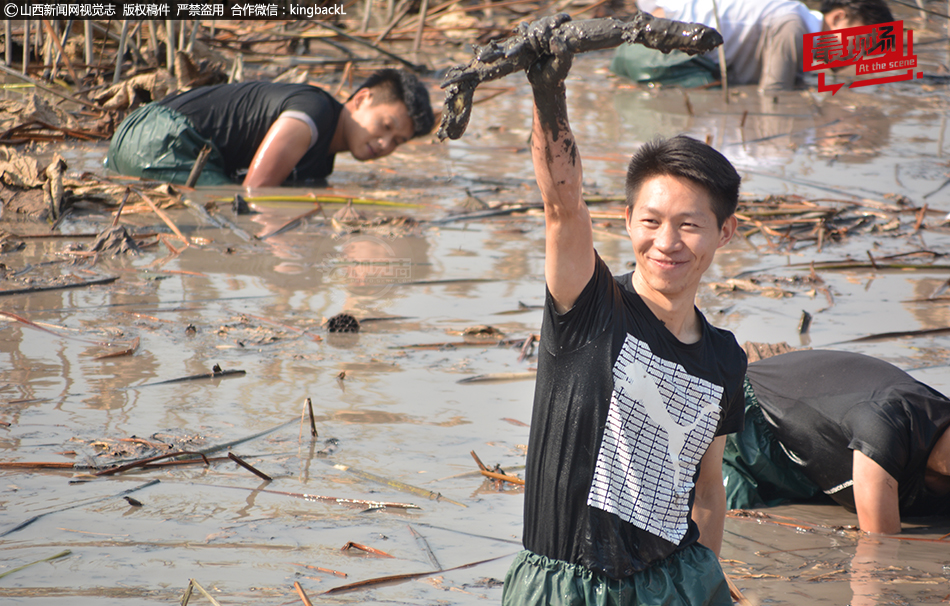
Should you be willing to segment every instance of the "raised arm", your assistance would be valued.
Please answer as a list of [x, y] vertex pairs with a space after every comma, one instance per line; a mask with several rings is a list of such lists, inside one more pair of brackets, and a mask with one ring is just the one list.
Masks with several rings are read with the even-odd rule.
[[310, 127], [303, 121], [294, 117], [281, 116], [273, 123], [256, 152], [244, 180], [243, 185], [249, 188], [281, 185], [286, 179], [310, 147], [311, 139]]
[[528, 77], [533, 89], [534, 103], [531, 143], [533, 163], [545, 210], [545, 275], [547, 286], [553, 297], [556, 309], [562, 313], [570, 309], [593, 274], [594, 264], [593, 234], [590, 215], [582, 196], [582, 169], [580, 156], [568, 121], [566, 99], [566, 89], [564, 81], [571, 66], [572, 58], [570, 52], [549, 35], [552, 22], [548, 23], [548, 36], [545, 41], [545, 24], [531, 24], [535, 35], [550, 47], [552, 54], [544, 56], [528, 69]]

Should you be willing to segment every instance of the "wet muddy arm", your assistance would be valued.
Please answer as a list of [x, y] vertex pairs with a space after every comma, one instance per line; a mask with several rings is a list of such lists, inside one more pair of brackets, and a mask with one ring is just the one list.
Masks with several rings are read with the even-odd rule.
[[[446, 94], [438, 136], [440, 140], [460, 138], [467, 127], [475, 88], [482, 82], [498, 79], [514, 72], [527, 69], [541, 56], [550, 52], [546, 44], [553, 40], [573, 54], [616, 47], [624, 43], [636, 43], [665, 52], [679, 50], [692, 54], [707, 52], [723, 42], [717, 31], [707, 26], [656, 18], [640, 11], [629, 23], [611, 18], [571, 21], [569, 16], [563, 14], [520, 25], [512, 36], [500, 42], [494, 41], [483, 47], [475, 48], [475, 57], [468, 65], [452, 67], [447, 73], [442, 84]], [[538, 22], [545, 22], [545, 28], [537, 28]], [[546, 31], [546, 35], [540, 38], [538, 34]]]
[[901, 532], [901, 524], [899, 510], [898, 481], [873, 460], [858, 450], [853, 450], [853, 486], [855, 505], [861, 530], [871, 533], [890, 534], [897, 534]]
[[568, 119], [564, 78], [570, 68], [571, 54], [565, 52], [559, 57], [545, 57], [527, 70], [534, 97], [531, 148], [536, 177], [545, 207], [545, 278], [557, 310], [562, 313], [571, 308], [593, 273], [594, 263], [593, 237], [590, 215], [582, 197], [582, 163]]
[[692, 513], [692, 517], [699, 529], [700, 535], [699, 542], [719, 556], [724, 532], [724, 521], [726, 509], [726, 498], [722, 474], [722, 460], [726, 437], [718, 436], [713, 441], [702, 458], [699, 475], [696, 482], [694, 503]]

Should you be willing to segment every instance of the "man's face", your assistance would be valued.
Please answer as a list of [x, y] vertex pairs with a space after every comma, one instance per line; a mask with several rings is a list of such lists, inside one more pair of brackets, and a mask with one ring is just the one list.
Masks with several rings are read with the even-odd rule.
[[374, 99], [374, 91], [370, 89], [361, 89], [353, 99], [352, 107], [347, 127], [347, 139], [348, 147], [353, 157], [361, 161], [376, 159], [392, 153], [397, 147], [410, 139], [414, 133], [412, 122], [405, 104], [400, 101], [390, 102], [379, 102]]
[[665, 175], [649, 178], [641, 187], [633, 207], [626, 210], [626, 224], [637, 262], [633, 278], [637, 292], [648, 299], [660, 298], [672, 300], [682, 297], [694, 298], [701, 278], [712, 262], [716, 250], [730, 240], [736, 228], [736, 219], [733, 215], [719, 228], [712, 206], [712, 200], [704, 188], [687, 179]]

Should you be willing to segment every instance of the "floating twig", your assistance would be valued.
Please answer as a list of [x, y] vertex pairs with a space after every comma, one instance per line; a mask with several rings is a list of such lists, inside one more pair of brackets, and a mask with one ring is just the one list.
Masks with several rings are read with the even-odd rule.
[[179, 229], [164, 212], [158, 207], [156, 203], [141, 190], [132, 188], [138, 196], [144, 200], [153, 211], [176, 235], [183, 242], [187, 245], [190, 245], [189, 242]]
[[950, 327], [944, 327], [940, 328], [903, 331], [897, 331], [873, 334], [849, 340], [842, 342], [864, 342], [884, 340], [908, 337], [931, 336], [950, 333]]
[[98, 360], [119, 357], [134, 354], [138, 348], [140, 343], [140, 337], [134, 337], [129, 347], [119, 351], [101, 354], [92, 358]]
[[193, 188], [199, 179], [210, 156], [212, 149], [210, 145], [206, 145], [201, 148], [198, 154], [191, 171], [184, 185], [186, 187]]
[[504, 555], [495, 557], [450, 568], [416, 573], [409, 573], [392, 575], [370, 579], [332, 588], [324, 592], [324, 595], [344, 592], [367, 588], [386, 583], [416, 579], [441, 573], [464, 569], [495, 561], [512, 555], [514, 554], [506, 554]]
[[[428, 205], [423, 204], [399, 202], [377, 199], [342, 196], [322, 196], [308, 195], [302, 196], [274, 195], [272, 196], [248, 196], [243, 199], [249, 203], [268, 202], [294, 202], [328, 204], [345, 204], [378, 206], [402, 208], [421, 208]], [[229, 202], [234, 198], [217, 198], [216, 202]]]
[[185, 382], [209, 379], [215, 379], [234, 376], [244, 376], [247, 372], [243, 370], [223, 370], [216, 366], [211, 373], [205, 373], [150, 383], [142, 384], [130, 387], [132, 389]]
[[486, 477], [497, 480], [505, 481], [519, 485], [523, 485], [526, 483], [523, 479], [494, 471], [492, 471], [486, 466], [482, 462], [473, 449], [470, 453], [478, 466], [481, 474]]
[[351, 549], [356, 549], [377, 556], [387, 558], [394, 558], [394, 556], [380, 550], [361, 544], [350, 541], [345, 544], [341, 549], [341, 551], [348, 551]]
[[264, 240], [273, 236], [278, 235], [295, 228], [305, 219], [323, 211], [321, 204], [317, 203], [316, 207], [294, 218], [277, 228], [262, 235], [256, 236], [255, 237], [260, 240]]
[[527, 357], [529, 356], [532, 346], [537, 338], [534, 334], [530, 334], [525, 340], [523, 344], [517, 361], [520, 363]]
[[167, 453], [141, 459], [106, 469], [103, 469], [95, 473], [96, 476], [106, 476], [113, 475], [127, 471], [139, 467], [144, 467], [150, 463], [164, 459], [190, 455], [201, 458], [206, 465], [210, 465], [210, 462], [204, 454], [196, 451], [175, 451], [177, 452]]
[[468, 377], [459, 380], [456, 382], [460, 384], [479, 383], [485, 383], [515, 381], [536, 379], [537, 371], [532, 369], [532, 371], [516, 372], [512, 372], [490, 373]]
[[383, 508], [406, 509], [422, 509], [418, 506], [413, 504], [395, 502], [377, 501], [361, 499], [357, 499], [300, 493], [257, 488], [250, 488], [239, 486], [230, 486], [207, 484], [200, 484], [202, 485], [217, 488], [223, 488], [243, 490], [253, 492], [260, 492], [298, 498], [310, 501], [323, 502], [329, 502], [342, 505], [355, 505], [368, 508], [377, 509]]
[[62, 334], [47, 328], [11, 312], [4, 311], [0, 311], [0, 316], [7, 317], [37, 330], [51, 334], [58, 337], [76, 340], [96, 345], [105, 346], [109, 345], [109, 343], [98, 341], [94, 341], [70, 335]]
[[0, 63], [0, 71], [8, 75], [18, 78], [31, 84], [37, 88], [72, 102], [83, 105], [100, 113], [104, 111], [103, 108], [95, 104], [61, 92], [45, 85], [24, 74], [15, 71]]
[[228, 453], [228, 457], [242, 467], [253, 473], [267, 482], [271, 482], [272, 478], [266, 474], [258, 470], [239, 457], [233, 453]]
[[430, 500], [443, 501], [462, 507], [468, 507], [464, 504], [445, 497], [440, 493], [438, 493], [404, 483], [396, 480], [392, 480], [378, 475], [363, 471], [341, 464], [337, 464], [329, 463], [335, 468], [341, 471], [345, 471], [363, 479], [379, 483], [400, 491], [422, 496]]
[[187, 605], [192, 593], [192, 589], [195, 588], [210, 601], [215, 606], [221, 606], [219, 602], [204, 589], [193, 577], [189, 582], [181, 601], [181, 606], [187, 606]]
[[422, 546], [430, 561], [438, 570], [442, 570], [442, 566], [435, 555], [425, 537], [420, 533], [414, 529], [411, 525], [407, 525], [411, 533], [418, 543]]
[[316, 439], [318, 436], [313, 409], [311, 398], [308, 397], [306, 400], [306, 404], [308, 409], [311, 428], [311, 432], [312, 438]]
[[298, 594], [303, 602], [305, 606], [312, 606], [312, 602], [311, 602], [298, 581], [294, 581], [294, 586]]
[[10, 529], [0, 533], [0, 537], [6, 536], [26, 527], [45, 516], [103, 501], [123, 496], [154, 485], [158, 484], [160, 480], [153, 480], [137, 487], [125, 490], [114, 495], [103, 497], [80, 503], [67, 506], [54, 510], [45, 512], [34, 516]]
[[65, 550], [54, 555], [11, 569], [0, 574], [0, 579], [4, 578], [4, 577], [27, 568], [36, 564], [50, 561], [71, 555], [71, 550]]
[[348, 576], [346, 573], [334, 570], [316, 566], [300, 563], [295, 564], [313, 570], [315, 570], [336, 576], [344, 578]]
[[39, 292], [44, 292], [85, 287], [89, 286], [107, 284], [117, 281], [119, 276], [89, 280], [76, 283], [48, 286], [41, 286], [17, 289], [4, 290], [0, 291], [0, 297], [24, 294], [31, 294]]
[[523, 339], [485, 340], [458, 341], [450, 342], [441, 342], [433, 343], [390, 346], [390, 349], [442, 349], [462, 347], [509, 347], [523, 344]]

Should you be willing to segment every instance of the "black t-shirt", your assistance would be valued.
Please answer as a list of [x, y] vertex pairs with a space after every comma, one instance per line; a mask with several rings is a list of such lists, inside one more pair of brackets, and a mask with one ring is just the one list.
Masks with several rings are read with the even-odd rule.
[[613, 578], [625, 578], [697, 541], [699, 531], [690, 517], [700, 460], [715, 436], [741, 430], [744, 416], [742, 384], [747, 360], [731, 333], [711, 327], [701, 315], [702, 337], [696, 344], [683, 344], [669, 332], [634, 291], [630, 274], [615, 279], [598, 255], [593, 276], [570, 311], [559, 315], [548, 292], [544, 314], [526, 472], [524, 548], [545, 556], [583, 566]]
[[329, 146], [336, 128], [343, 105], [318, 87], [302, 84], [259, 82], [255, 81], [202, 87], [163, 99], [160, 104], [180, 112], [190, 119], [198, 133], [214, 143], [223, 156], [225, 172], [234, 180], [240, 180], [240, 172], [247, 169], [266, 134], [278, 117], [285, 112], [300, 112], [310, 117], [317, 129], [318, 138], [298, 163], [286, 183], [322, 180], [333, 171], [334, 155], [329, 153]]
[[806, 475], [837, 502], [854, 512], [855, 507], [852, 483], [853, 450], [858, 450], [878, 464], [898, 481], [899, 503], [901, 515], [932, 515], [950, 511], [950, 495], [937, 496], [927, 490], [924, 481], [927, 459], [937, 441], [950, 424], [950, 400], [889, 363], [857, 353], [819, 350], [803, 350], [764, 359], [749, 365], [747, 373], [765, 417], [777, 439], [793, 461], [801, 465]]

